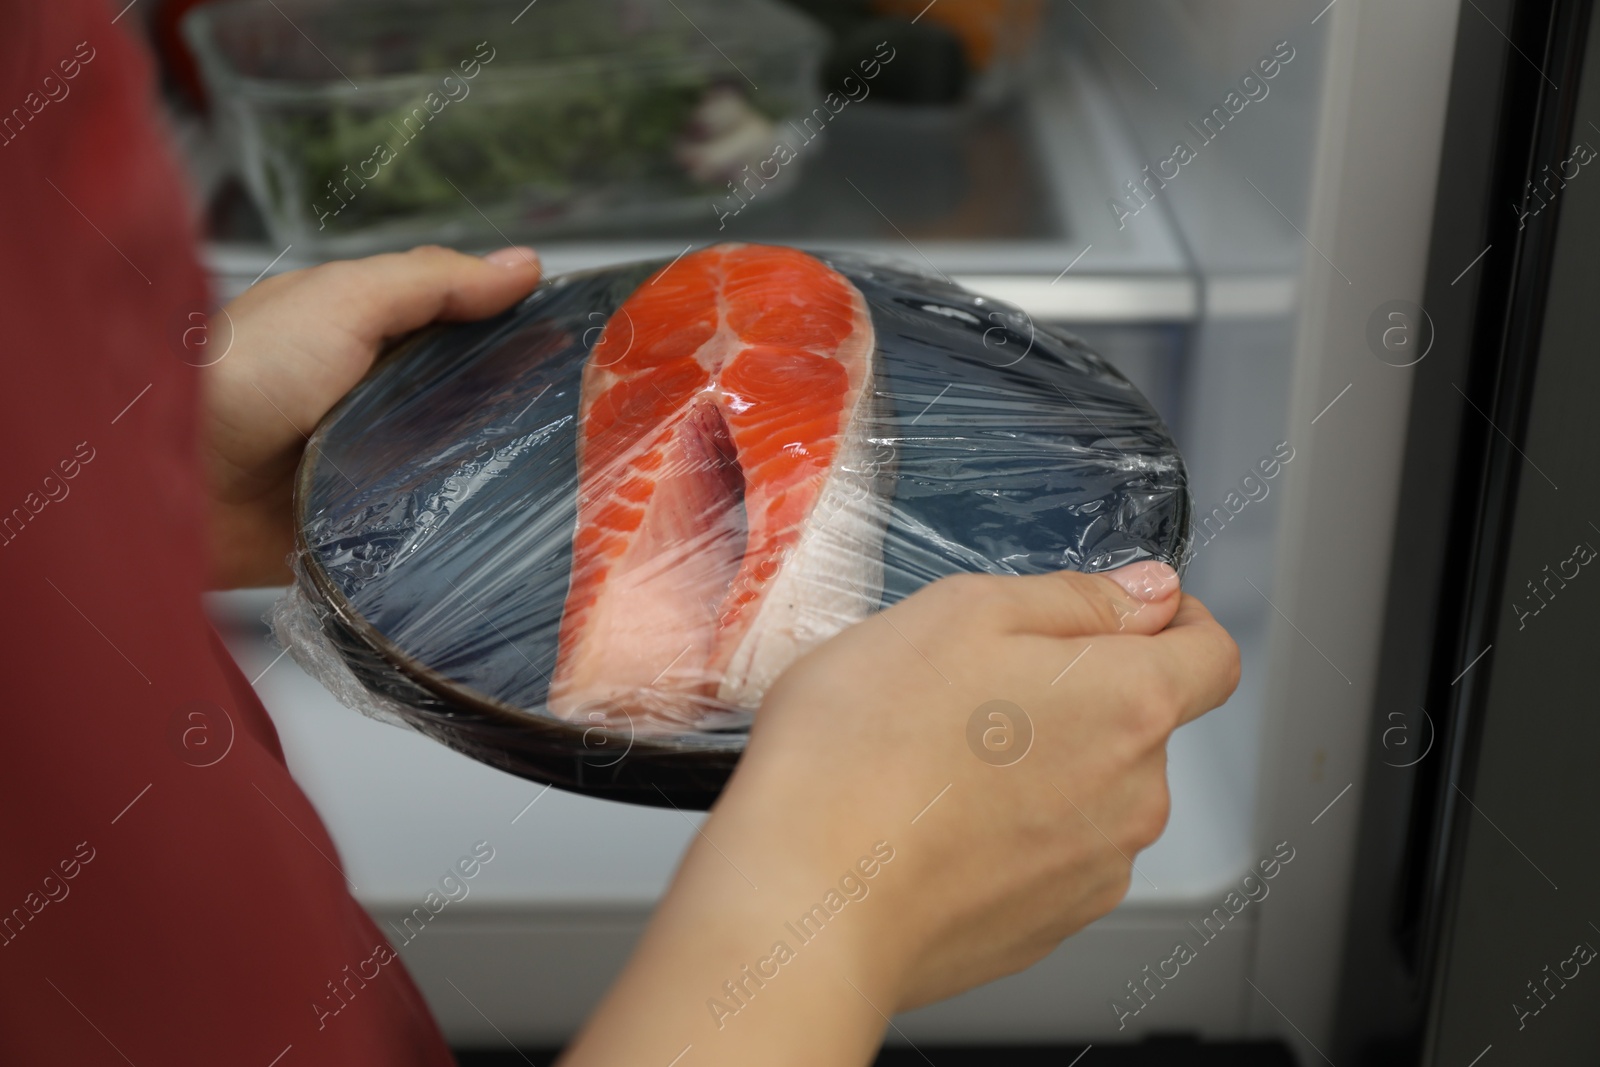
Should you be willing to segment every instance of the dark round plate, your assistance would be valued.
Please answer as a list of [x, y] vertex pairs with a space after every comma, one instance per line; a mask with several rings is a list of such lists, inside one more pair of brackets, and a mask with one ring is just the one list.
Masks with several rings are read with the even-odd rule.
[[[316, 642], [352, 672], [364, 691], [353, 704], [394, 715], [453, 748], [522, 777], [613, 800], [704, 809], [718, 796], [745, 745], [751, 712], [737, 708], [676, 733], [557, 718], [543, 710], [568, 583], [576, 504], [576, 428], [581, 372], [607, 320], [661, 261], [553, 278], [517, 307], [488, 321], [427, 329], [397, 345], [314, 433], [298, 473], [296, 567]], [[1037, 573], [1055, 569], [1103, 570], [1148, 558], [1184, 564], [1190, 507], [1183, 463], [1165, 426], [1132, 384], [1080, 341], [946, 282], [853, 257], [816, 253], [851, 279], [867, 299], [878, 341], [877, 408], [867, 435], [895, 458], [879, 479], [893, 507], [884, 541], [884, 607], [942, 576], [963, 571]]]

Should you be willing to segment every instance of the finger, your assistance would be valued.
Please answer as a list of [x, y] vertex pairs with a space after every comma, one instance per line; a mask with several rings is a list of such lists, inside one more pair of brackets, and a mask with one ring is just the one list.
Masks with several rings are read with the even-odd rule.
[[1223, 704], [1238, 686], [1241, 668], [1237, 644], [1199, 600], [1184, 594], [1175, 615], [1167, 628], [1146, 642], [1155, 657], [1153, 666], [1169, 684], [1171, 692], [1178, 694], [1179, 726]]
[[1011, 631], [1063, 637], [1097, 634], [1155, 634], [1169, 623], [1180, 599], [1177, 573], [1164, 562], [1148, 561], [1098, 574], [1065, 571], [1044, 575], [1000, 579], [1004, 584], [1008, 621]]
[[330, 264], [320, 268], [320, 300], [337, 309], [352, 332], [374, 345], [434, 321], [455, 321], [479, 319], [503, 310], [532, 291], [542, 277], [539, 260], [531, 248], [506, 248], [480, 258], [437, 246], [421, 246], [410, 251]]

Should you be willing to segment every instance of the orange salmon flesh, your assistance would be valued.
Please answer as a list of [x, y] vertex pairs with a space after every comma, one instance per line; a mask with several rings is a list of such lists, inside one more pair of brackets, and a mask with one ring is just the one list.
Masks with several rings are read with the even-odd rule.
[[779, 247], [722, 244], [689, 254], [646, 279], [609, 319], [584, 366], [579, 409], [577, 527], [549, 707], [559, 717], [616, 723], [621, 717], [683, 727], [718, 709], [755, 707], [777, 674], [804, 651], [873, 610], [882, 587], [881, 541], [887, 510], [865, 457], [874, 392], [875, 341], [866, 301], [849, 279], [807, 253]]

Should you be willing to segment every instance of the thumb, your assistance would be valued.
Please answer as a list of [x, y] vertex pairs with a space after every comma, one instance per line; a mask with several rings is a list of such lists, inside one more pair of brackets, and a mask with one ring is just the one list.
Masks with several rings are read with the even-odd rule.
[[1099, 634], [1156, 634], [1166, 627], [1179, 607], [1179, 579], [1173, 568], [1162, 561], [1145, 561], [1098, 574], [1067, 571], [1009, 579], [1012, 628], [1017, 631], [1060, 636]]
[[456, 321], [477, 319], [500, 312], [532, 291], [542, 277], [538, 257], [530, 248], [510, 247], [479, 257], [436, 246], [421, 246], [404, 253], [386, 254], [324, 266], [325, 296], [342, 308], [348, 328], [373, 346], [437, 320]]

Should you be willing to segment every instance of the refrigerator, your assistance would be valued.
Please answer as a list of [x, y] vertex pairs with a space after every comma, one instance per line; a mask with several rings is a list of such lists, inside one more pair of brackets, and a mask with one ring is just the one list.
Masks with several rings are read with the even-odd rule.
[[[1033, 1045], [1091, 1052], [1175, 1037], [1157, 1062], [1184, 1063], [1214, 1042], [1269, 1041], [1297, 1063], [1479, 1064], [1588, 1062], [1596, 1045], [1600, 979], [1584, 974], [1600, 940], [1597, 888], [1594, 645], [1600, 580], [1583, 575], [1597, 545], [1594, 319], [1600, 225], [1600, 67], [1589, 3], [1573, 0], [1064, 0], [1048, 4], [1022, 91], [975, 123], [871, 117], [837, 130], [800, 179], [806, 210], [770, 216], [739, 239], [785, 241], [922, 262], [1088, 341], [1138, 384], [1172, 428], [1189, 468], [1197, 526], [1184, 588], [1205, 601], [1241, 646], [1243, 679], [1228, 704], [1176, 733], [1170, 746], [1171, 823], [1141, 857], [1126, 901], [1029, 970], [896, 1019], [889, 1042], [924, 1048]], [[359, 900], [389, 934], [458, 1049], [554, 1048], [571, 1035], [625, 960], [702, 816], [591, 799], [521, 780], [343, 707], [273, 644], [261, 619], [275, 590], [213, 594], [211, 614], [277, 723], [291, 767], [330, 827]], [[722, 238], [711, 216], [631, 236], [567, 234], [538, 244], [549, 273], [658, 256]], [[317, 258], [222, 224], [205, 249], [219, 297]], [[403, 924], [452, 863], [482, 842], [495, 854], [469, 891], [415, 936]], [[226, 173], [202, 125], [180, 122], [200, 188], [215, 191]]]

